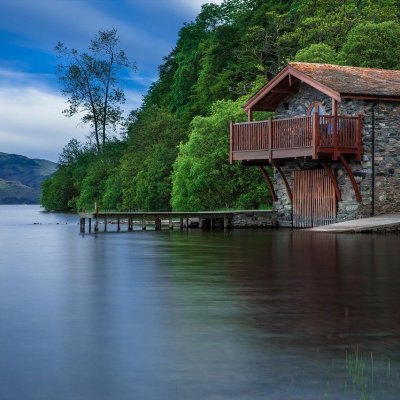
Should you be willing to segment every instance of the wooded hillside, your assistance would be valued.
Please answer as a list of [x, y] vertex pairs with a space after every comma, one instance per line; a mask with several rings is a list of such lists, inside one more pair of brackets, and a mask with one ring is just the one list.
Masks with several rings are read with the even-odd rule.
[[56, 170], [57, 165], [50, 161], [38, 159], [31, 159], [20, 155], [10, 154], [0, 152], [0, 204], [38, 204], [40, 197], [40, 193], [41, 185], [44, 179], [52, 174]]
[[292, 60], [395, 69], [400, 69], [400, 8], [397, 0], [327, 0], [323, 2], [312, 0], [225, 0], [222, 5], [206, 4], [193, 22], [184, 25], [180, 31], [176, 45], [159, 68], [159, 78], [150, 88], [141, 108], [133, 112], [133, 118], [125, 138], [108, 142], [99, 154], [91, 147], [72, 141], [62, 150], [58, 172], [44, 182], [42, 201], [43, 207], [53, 210], [76, 209], [92, 209], [95, 202], [103, 209], [160, 210], [194, 210], [266, 207], [272, 200], [258, 170], [229, 164], [229, 136], [228, 125], [230, 120], [241, 121], [247, 118], [241, 108], [246, 99], [288, 62]]

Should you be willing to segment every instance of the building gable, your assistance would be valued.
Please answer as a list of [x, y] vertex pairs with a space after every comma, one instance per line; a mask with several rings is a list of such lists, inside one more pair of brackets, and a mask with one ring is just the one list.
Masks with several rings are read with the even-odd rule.
[[290, 63], [273, 78], [244, 105], [245, 111], [275, 111], [276, 108], [289, 94], [294, 93], [298, 90], [299, 82], [303, 82], [335, 100], [339, 102], [344, 98], [378, 99], [385, 101], [400, 101], [400, 71], [396, 70], [388, 70], [368, 68], [352, 67], [325, 64], [303, 63]]

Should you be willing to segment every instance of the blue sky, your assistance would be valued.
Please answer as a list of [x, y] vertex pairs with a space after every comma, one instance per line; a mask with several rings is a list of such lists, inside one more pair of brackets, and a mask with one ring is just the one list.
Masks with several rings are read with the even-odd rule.
[[126, 52], [129, 58], [137, 63], [138, 71], [123, 83], [128, 100], [123, 109], [129, 111], [138, 107], [151, 82], [157, 78], [157, 68], [162, 62], [162, 57], [168, 54], [176, 42], [178, 32], [184, 22], [191, 22], [200, 10], [202, 2], [221, 3], [221, 0], [43, 0], [0, 0], [0, 152], [20, 154], [35, 158], [43, 158], [56, 161], [63, 146], [73, 137], [84, 140], [89, 131], [87, 127], [81, 125], [78, 118], [67, 118], [60, 112], [66, 107], [65, 98], [61, 96], [58, 82], [54, 72], [58, 61], [53, 50], [56, 43], [61, 40], [69, 47], [85, 50], [90, 41], [99, 30], [117, 29], [121, 40], [121, 46]]

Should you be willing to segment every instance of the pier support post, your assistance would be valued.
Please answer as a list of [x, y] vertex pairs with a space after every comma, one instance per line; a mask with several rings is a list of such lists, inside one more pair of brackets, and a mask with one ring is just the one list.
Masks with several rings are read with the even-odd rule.
[[81, 218], [80, 221], [80, 231], [81, 233], [85, 233], [85, 226], [86, 222], [85, 218]]
[[155, 217], [155, 230], [161, 230], [161, 218], [157, 217]]
[[91, 233], [92, 229], [92, 220], [93, 219], [89, 218], [88, 223], [89, 233]]
[[99, 209], [97, 205], [97, 202], [95, 202], [94, 212], [95, 216], [95, 224], [94, 229], [95, 233], [97, 233], [99, 229], [98, 215]]
[[104, 232], [107, 232], [107, 224], [108, 222], [106, 217], [104, 220]]
[[183, 222], [183, 218], [181, 216], [180, 221], [180, 229], [183, 230], [184, 226]]
[[117, 218], [117, 231], [120, 232], [120, 218]]
[[128, 230], [130, 233], [133, 229], [133, 226], [132, 219], [130, 216], [128, 219]]
[[171, 231], [174, 227], [172, 217], [171, 215], [169, 218], [169, 228]]
[[146, 230], [146, 222], [144, 216], [142, 218], [142, 230]]
[[228, 229], [229, 227], [229, 219], [228, 217], [224, 217], [223, 226], [224, 229]]
[[216, 223], [216, 219], [212, 217], [211, 220], [211, 229], [215, 229]]
[[186, 221], [186, 230], [190, 229], [189, 228], [189, 219], [187, 216]]

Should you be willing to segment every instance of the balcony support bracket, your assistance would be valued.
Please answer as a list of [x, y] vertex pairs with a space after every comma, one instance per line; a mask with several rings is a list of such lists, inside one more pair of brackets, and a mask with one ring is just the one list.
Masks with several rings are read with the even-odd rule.
[[273, 201], [276, 202], [278, 199], [272, 181], [267, 172], [263, 166], [259, 166], [264, 178], [266, 181], [269, 187]]
[[357, 202], [361, 203], [362, 199], [360, 192], [358, 187], [351, 169], [350, 166], [347, 161], [342, 154], [339, 153], [338, 156], [339, 159], [342, 163], [348, 174], [355, 193], [355, 195]]
[[287, 194], [289, 199], [292, 204], [293, 202], [293, 198], [292, 191], [287, 180], [285, 175], [280, 167], [273, 161], [271, 161], [272, 166], [273, 165], [280, 175], [284, 183]]
[[328, 175], [331, 180], [332, 184], [333, 184], [337, 200], [338, 202], [342, 201], [341, 193], [337, 182], [336, 178], [332, 169], [327, 163], [323, 162], [321, 164], [325, 170], [326, 174]]

